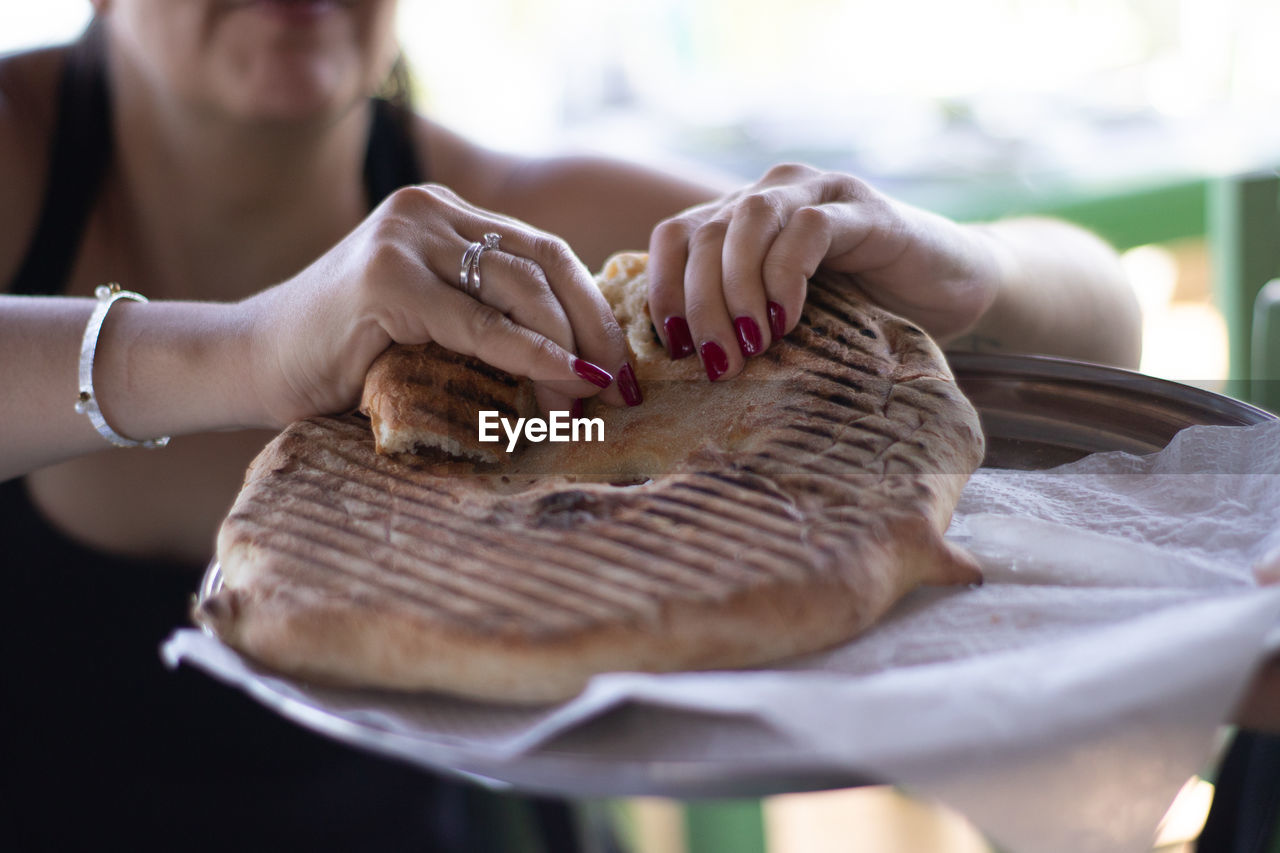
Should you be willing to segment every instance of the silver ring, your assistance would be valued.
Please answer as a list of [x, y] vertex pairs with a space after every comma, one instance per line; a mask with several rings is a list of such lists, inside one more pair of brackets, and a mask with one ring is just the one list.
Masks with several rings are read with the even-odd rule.
[[474, 296], [478, 296], [481, 284], [481, 277], [479, 267], [479, 261], [485, 251], [498, 248], [501, 237], [498, 233], [488, 232], [483, 235], [483, 240], [471, 243], [464, 252], [461, 263], [459, 280], [462, 289]]
[[476, 257], [483, 248], [482, 243], [478, 242], [472, 242], [464, 252], [461, 263], [459, 280], [461, 289], [465, 292], [471, 293], [471, 267]]

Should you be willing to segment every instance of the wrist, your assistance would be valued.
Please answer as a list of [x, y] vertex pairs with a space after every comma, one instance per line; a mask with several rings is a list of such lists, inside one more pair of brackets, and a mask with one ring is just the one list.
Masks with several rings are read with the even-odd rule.
[[306, 389], [298, 386], [291, 378], [302, 373], [297, 369], [298, 353], [294, 331], [289, 324], [282, 324], [278, 318], [303, 316], [306, 309], [284, 285], [278, 285], [231, 306], [237, 319], [237, 336], [242, 340], [244, 405], [242, 416], [250, 427], [278, 430], [297, 420], [318, 413], [307, 401]]
[[281, 391], [272, 384], [279, 375], [279, 356], [276, 348], [280, 332], [263, 319], [271, 313], [263, 310], [263, 303], [272, 298], [273, 290], [267, 290], [240, 302], [227, 306], [231, 318], [228, 333], [238, 342], [239, 358], [237, 369], [242, 392], [237, 414], [241, 425], [248, 428], [278, 429], [291, 422], [278, 413]]
[[113, 310], [102, 328], [95, 374], [100, 404], [107, 422], [117, 431], [129, 437], [179, 434], [257, 426], [252, 394], [246, 393], [252, 374], [243, 322], [227, 304], [186, 302], [153, 302], [145, 304], [122, 303]]
[[224, 312], [220, 320], [215, 346], [226, 347], [224, 378], [231, 381], [233, 401], [229, 410], [234, 417], [234, 427], [253, 429], [277, 429], [285, 425], [274, 416], [270, 402], [273, 398], [265, 389], [268, 379], [275, 373], [266, 367], [273, 364], [274, 352], [268, 348], [275, 338], [269, 325], [262, 321], [260, 315], [248, 301], [217, 306]]
[[135, 292], [125, 290], [115, 283], [98, 286], [95, 291], [96, 304], [83, 333], [79, 354], [78, 373], [78, 395], [74, 410], [79, 414], [85, 415], [96, 432], [110, 444], [121, 448], [140, 447], [151, 449], [163, 448], [170, 440], [170, 436], [158, 436], [153, 438], [133, 439], [116, 432], [106, 420], [99, 403], [94, 380], [97, 345], [102, 327], [111, 309], [117, 302], [124, 300], [146, 303], [148, 298]]

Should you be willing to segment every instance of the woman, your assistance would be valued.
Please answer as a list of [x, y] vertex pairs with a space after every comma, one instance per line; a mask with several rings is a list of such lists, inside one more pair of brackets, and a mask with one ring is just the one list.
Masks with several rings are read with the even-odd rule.
[[[1110, 250], [1069, 226], [1038, 220], [965, 227], [896, 203], [852, 177], [783, 166], [730, 195], [631, 166], [591, 159], [528, 160], [479, 148], [432, 122], [370, 99], [395, 64], [394, 0], [94, 0], [96, 23], [77, 45], [11, 56], [0, 63], [0, 278], [0, 477], [10, 568], [6, 573], [6, 761], [9, 819], [34, 846], [109, 834], [187, 847], [264, 841], [270, 831], [294, 845], [308, 827], [332, 845], [370, 843], [371, 814], [392, 841], [454, 833], [462, 850], [482, 844], [448, 822], [491, 801], [420, 774], [325, 746], [198, 677], [161, 671], [154, 648], [177, 623], [248, 461], [271, 433], [296, 418], [352, 408], [369, 362], [389, 344], [433, 341], [535, 380], [541, 405], [561, 410], [592, 394], [613, 405], [643, 405], [620, 333], [587, 273], [615, 249], [649, 246], [653, 324], [674, 358], [698, 356], [710, 381], [727, 381], [798, 322], [807, 277], [820, 265], [852, 276], [875, 298], [953, 344], [1027, 349], [1132, 364], [1137, 357], [1138, 312]], [[101, 430], [73, 408], [83, 332], [96, 308], [95, 288], [110, 280], [153, 300], [114, 302], [92, 355], [93, 398], [106, 421]], [[479, 258], [480, 291], [460, 287], [464, 251], [491, 232], [501, 240]], [[178, 435], [164, 450], [111, 450], [103, 437], [145, 439]], [[477, 99], [477, 109], [502, 109], [499, 99]]]

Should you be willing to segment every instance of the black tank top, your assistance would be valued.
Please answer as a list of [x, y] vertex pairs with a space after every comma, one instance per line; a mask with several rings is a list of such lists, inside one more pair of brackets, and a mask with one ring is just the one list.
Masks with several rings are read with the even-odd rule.
[[[186, 611], [202, 567], [147, 564], [99, 553], [70, 540], [48, 524], [31, 503], [21, 479], [0, 484], [0, 780], [0, 850], [96, 849], [112, 838], [130, 850], [419, 850], [423, 851], [572, 850], [577, 846], [569, 809], [562, 803], [497, 795], [341, 746], [286, 722], [243, 695], [185, 667], [168, 672], [159, 661], [158, 646], [173, 629], [190, 623]], [[63, 291], [112, 156], [110, 108], [101, 34], [93, 27], [69, 52], [60, 87], [47, 184], [36, 232], [10, 288], [13, 294], [49, 294]], [[399, 186], [422, 181], [405, 109], [375, 99], [363, 172], [370, 208]]]

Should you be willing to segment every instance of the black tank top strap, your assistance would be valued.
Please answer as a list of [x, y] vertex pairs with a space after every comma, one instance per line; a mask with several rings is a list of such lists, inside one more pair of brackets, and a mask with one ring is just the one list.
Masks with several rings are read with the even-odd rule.
[[407, 107], [376, 97], [372, 100], [371, 121], [363, 169], [363, 178], [370, 209], [375, 207], [390, 194], [401, 187], [422, 183], [426, 178], [426, 171], [419, 158], [412, 134], [413, 114]]
[[80, 41], [69, 48], [57, 93], [57, 110], [44, 196], [34, 235], [10, 285], [10, 292], [18, 294], [56, 294], [64, 290], [79, 249], [91, 210], [98, 197], [114, 147], [110, 123], [110, 101], [104, 68], [103, 39], [99, 24], [93, 24]]

